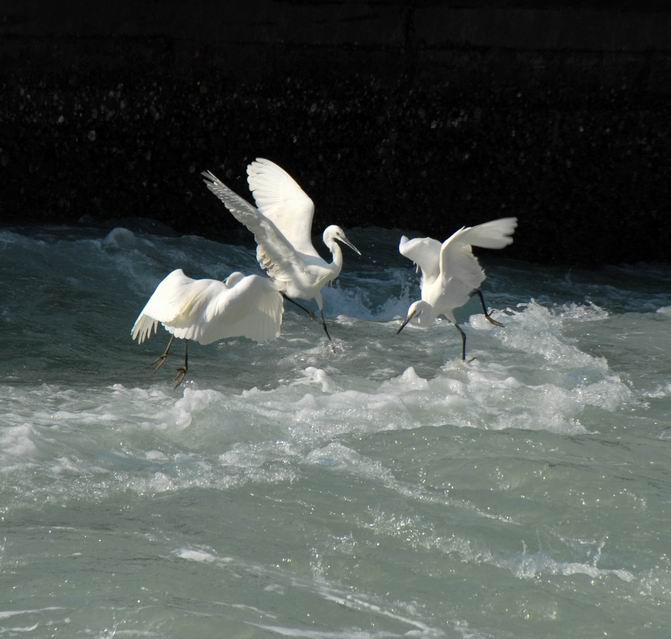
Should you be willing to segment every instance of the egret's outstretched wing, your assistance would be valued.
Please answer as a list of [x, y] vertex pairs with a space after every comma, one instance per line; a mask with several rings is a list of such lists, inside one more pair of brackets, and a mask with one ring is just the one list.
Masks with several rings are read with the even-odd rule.
[[179, 315], [185, 300], [187, 291], [193, 290], [190, 286], [195, 281], [186, 276], [180, 268], [173, 271], [161, 281], [139, 315], [131, 331], [132, 339], [142, 343], [156, 332], [159, 323], [171, 322]]
[[485, 274], [478, 261], [472, 252], [471, 246], [500, 249], [512, 243], [512, 236], [517, 224], [517, 218], [503, 218], [472, 227], [464, 227], [454, 233], [451, 237], [444, 241], [440, 249], [440, 271], [443, 277], [453, 277], [464, 283], [472, 290], [477, 289], [485, 278]]
[[399, 245], [399, 252], [412, 261], [422, 270], [423, 283], [429, 283], [435, 279], [439, 273], [439, 263], [441, 244], [435, 239], [428, 237], [409, 240], [406, 236], [402, 236]]
[[177, 338], [195, 340], [202, 344], [207, 344], [226, 337], [247, 337], [256, 341], [264, 341], [274, 338], [279, 334], [283, 311], [283, 301], [281, 296], [268, 280], [255, 275], [244, 277], [231, 287], [220, 281], [208, 279], [195, 280], [186, 276], [180, 268], [169, 274], [159, 285], [134, 324], [131, 337], [141, 343], [155, 332], [158, 322]]
[[494, 249], [500, 249], [512, 244], [513, 240], [512, 236], [517, 226], [517, 218], [509, 217], [495, 220], [475, 226], [466, 228], [466, 232], [463, 239], [472, 246]]
[[318, 255], [312, 244], [311, 237], [311, 230], [314, 212], [314, 204], [297, 183], [286, 171], [271, 161], [263, 158], [258, 158], [247, 166], [248, 183], [258, 208], [265, 216], [273, 222], [291, 244], [300, 252], [314, 256]]
[[269, 276], [279, 284], [292, 282], [297, 271], [303, 270], [304, 263], [297, 251], [278, 228], [275, 223], [225, 185], [209, 171], [203, 171], [203, 175], [208, 189], [218, 197], [235, 218], [252, 232], [258, 246], [257, 251], [257, 258], [262, 267], [266, 270]]

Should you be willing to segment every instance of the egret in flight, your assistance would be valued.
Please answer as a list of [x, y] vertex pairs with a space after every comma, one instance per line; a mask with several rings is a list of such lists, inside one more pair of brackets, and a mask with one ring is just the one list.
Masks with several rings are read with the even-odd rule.
[[[224, 338], [241, 336], [260, 342], [271, 340], [279, 336], [283, 314], [283, 299], [267, 278], [256, 275], [245, 276], [239, 272], [232, 273], [223, 281], [208, 279], [195, 280], [186, 276], [180, 268], [173, 271], [161, 281], [136, 320], [131, 331], [132, 338], [141, 344], [155, 333], [159, 322], [172, 335], [162, 355], [151, 365], [158, 370], [166, 361], [175, 338], [195, 341], [205, 345]], [[187, 340], [183, 367], [179, 367], [175, 382], [175, 388], [184, 380], [188, 370], [188, 344]]]
[[455, 319], [454, 310], [464, 305], [474, 293], [479, 296], [486, 319], [494, 325], [501, 326], [488, 312], [480, 287], [486, 276], [476, 257], [472, 253], [472, 246], [495, 249], [501, 249], [513, 242], [512, 236], [517, 225], [517, 218], [502, 218], [472, 227], [463, 227], [442, 243], [430, 237], [412, 239], [402, 236], [399, 246], [400, 253], [415, 263], [422, 272], [421, 283], [421, 299], [412, 303], [408, 310], [406, 318], [398, 330], [397, 335], [413, 318], [421, 325], [429, 325], [441, 314], [454, 324], [462, 336], [462, 360], [466, 360], [466, 335]]
[[327, 337], [331, 340], [324, 316], [321, 289], [339, 276], [343, 263], [343, 256], [338, 242], [345, 244], [361, 256], [359, 251], [347, 238], [343, 230], [335, 225], [328, 226], [323, 233], [323, 241], [333, 256], [333, 261], [329, 263], [319, 256], [311, 241], [311, 230], [314, 211], [314, 204], [291, 176], [279, 166], [266, 159], [258, 158], [247, 167], [248, 183], [256, 204], [256, 208], [231, 190], [209, 171], [203, 173], [207, 187], [220, 199], [235, 218], [253, 233], [257, 244], [257, 259], [284, 298], [311, 314], [294, 299], [315, 300], [320, 312], [322, 325]]

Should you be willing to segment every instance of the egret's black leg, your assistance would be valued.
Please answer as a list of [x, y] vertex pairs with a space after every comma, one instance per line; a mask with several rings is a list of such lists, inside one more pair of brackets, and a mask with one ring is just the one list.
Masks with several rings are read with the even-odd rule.
[[162, 367], [165, 363], [170, 353], [170, 350], [174, 340], [174, 335], [171, 335], [168, 343], [164, 351], [151, 365], [155, 370], [157, 370]]
[[305, 307], [294, 300], [288, 297], [285, 293], [281, 293], [282, 297], [289, 302], [293, 304], [305, 312], [312, 320], [316, 320], [316, 317], [313, 312], [306, 308]]
[[325, 319], [323, 311], [323, 309], [320, 309], [320, 310], [322, 325], [327, 337], [328, 337], [329, 341], [333, 341], [329, 333]]
[[466, 359], [466, 335], [465, 333], [457, 323], [454, 324], [458, 331], [460, 332], [462, 340], [462, 360], [465, 361]]
[[178, 372], [175, 378], [175, 388], [177, 388], [184, 380], [188, 371], [188, 341], [185, 342], [186, 346], [185, 351], [184, 365], [177, 369]]
[[496, 320], [493, 319], [488, 311], [482, 292], [479, 289], [474, 292], [479, 296], [481, 302], [485, 317], [489, 322], [496, 326], [503, 327], [504, 325]]

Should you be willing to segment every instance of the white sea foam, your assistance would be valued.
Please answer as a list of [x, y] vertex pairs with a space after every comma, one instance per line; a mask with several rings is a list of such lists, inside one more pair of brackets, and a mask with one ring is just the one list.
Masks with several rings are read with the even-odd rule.
[[335, 442], [322, 447], [314, 449], [305, 455], [304, 463], [317, 465], [330, 471], [336, 471], [380, 485], [404, 497], [420, 503], [433, 504], [463, 512], [467, 511], [480, 517], [499, 521], [506, 524], [511, 524], [515, 523], [510, 517], [487, 510], [480, 509], [472, 503], [451, 497], [444, 491], [430, 491], [422, 486], [398, 480], [392, 471], [379, 462], [371, 459], [340, 443]]
[[[327, 465], [334, 459], [350, 471], [380, 478], [388, 471], [377, 465], [367, 469], [360, 459], [350, 460], [329, 453], [328, 439], [350, 433], [416, 429], [424, 426], [543, 430], [566, 434], [586, 432], [580, 418], [588, 406], [612, 412], [631, 399], [632, 390], [610, 371], [605, 361], [580, 352], [574, 345], [562, 341], [563, 311], [555, 313], [534, 303], [513, 312], [504, 331], [519, 332], [516, 339], [523, 340], [526, 330], [537, 333], [542, 361], [555, 356], [547, 373], [539, 379], [517, 374], [515, 367], [477, 360], [465, 365], [458, 361], [448, 362], [431, 377], [420, 375], [413, 365], [378, 381], [340, 373], [338, 358], [325, 343], [315, 346], [309, 360], [324, 365], [323, 357], [331, 360], [327, 367], [308, 366], [291, 374], [292, 360], [284, 362], [289, 375], [273, 388], [242, 390], [199, 388], [192, 382], [176, 392], [160, 384], [133, 388], [117, 383], [101, 391], [95, 403], [75, 390], [46, 386], [20, 397], [13, 388], [16, 404], [47, 395], [48, 403], [32, 414], [32, 424], [25, 421], [26, 413], [9, 416], [13, 429], [5, 431], [5, 455], [11, 455], [25, 466], [36, 454], [34, 427], [102, 430], [110, 443], [119, 438], [134, 440], [162, 431], [169, 442], [186, 442], [203, 452], [213, 446], [225, 449], [216, 464], [209, 460], [200, 466], [178, 460], [152, 444], [152, 453], [141, 453], [141, 458], [162, 466], [148, 476], [118, 475], [119, 483], [141, 494], [164, 493], [196, 486], [227, 489], [247, 483], [295, 482], [300, 475], [300, 460]], [[45, 465], [53, 475], [81, 473], [85, 467], [75, 455], [59, 454]], [[583, 366], [584, 375], [577, 377], [556, 372], [567, 367], [570, 360]], [[106, 464], [89, 464], [95, 472], [106, 473]], [[387, 485], [400, 492], [406, 490], [387, 477]], [[583, 317], [583, 313], [570, 309], [571, 317]], [[257, 443], [235, 443], [240, 437]]]
[[534, 579], [542, 575], [560, 575], [564, 576], [583, 575], [592, 579], [602, 579], [610, 577], [615, 577], [620, 580], [628, 583], [633, 581], [636, 577], [627, 569], [608, 569], [598, 568], [595, 561], [591, 563], [583, 562], [557, 561], [548, 554], [542, 552], [531, 554], [526, 553], [514, 558], [496, 562], [499, 566], [508, 568], [518, 577], [522, 579]]
[[122, 227], [118, 227], [111, 230], [102, 241], [102, 246], [109, 250], [116, 250], [137, 248], [140, 243], [137, 236], [131, 231]]
[[[507, 347], [532, 355], [538, 355], [556, 367], [568, 368], [573, 367], [590, 367], [605, 370], [609, 367], [604, 358], [591, 355], [578, 349], [573, 340], [565, 336], [562, 331], [565, 321], [597, 321], [605, 318], [604, 312], [594, 307], [579, 307], [575, 305], [554, 311], [533, 301], [521, 304], [515, 309], [507, 309], [506, 328], [496, 329], [495, 333], [498, 339]], [[483, 319], [476, 318], [475, 327], [484, 328]]]
[[[415, 287], [410, 284], [404, 271], [400, 269], [386, 269], [383, 273], [386, 277], [382, 278], [358, 277], [344, 277], [334, 285], [323, 290], [323, 296], [328, 312], [332, 309], [344, 317], [355, 318], [371, 321], [388, 321], [405, 315], [408, 307], [412, 301], [411, 294]], [[389, 291], [389, 295], [382, 297], [376, 288], [382, 291]]]
[[0, 465], [0, 472], [8, 473], [18, 467], [23, 467], [32, 466], [35, 462], [35, 457], [37, 453], [37, 447], [34, 440], [36, 434], [35, 429], [30, 423], [23, 423], [19, 425], [0, 428], [0, 459], [2, 462]]
[[592, 579], [605, 579], [614, 577], [628, 584], [638, 578], [629, 570], [622, 568], [599, 568], [597, 564], [601, 556], [601, 546], [590, 561], [558, 561], [546, 552], [528, 553], [526, 547], [521, 554], [505, 555], [470, 539], [456, 534], [442, 535], [437, 533], [433, 526], [424, 524], [415, 517], [402, 517], [380, 511], [374, 511], [371, 527], [379, 534], [401, 538], [411, 546], [428, 550], [437, 550], [446, 555], [458, 557], [460, 561], [476, 565], [485, 564], [509, 571], [518, 579], [533, 580], [540, 576], [557, 575], [564, 576], [583, 575]]
[[30, 609], [14, 610], [0, 611], [0, 619], [5, 619], [17, 616], [27, 615], [45, 612], [49, 612], [59, 610], [64, 610], [64, 608], [59, 606], [49, 606], [49, 607]]
[[[405, 628], [397, 634], [387, 630], [382, 636], [409, 636], [427, 638], [444, 636], [444, 631], [423, 621], [420, 606], [412, 602], [388, 601], [379, 596], [360, 592], [355, 593], [331, 582], [323, 575], [311, 578], [307, 576], [297, 575], [283, 568], [265, 566], [256, 562], [230, 557], [222, 557], [212, 548], [187, 546], [176, 549], [172, 554], [177, 557], [188, 561], [221, 567], [228, 570], [232, 569], [238, 574], [252, 575], [255, 579], [270, 580], [274, 582], [264, 588], [264, 592], [279, 594], [286, 597], [289, 590], [298, 592], [312, 601], [320, 600], [337, 604], [344, 609], [364, 613], [363, 620], [372, 616], [379, 619], [381, 624], [386, 620]], [[349, 637], [351, 632], [360, 632], [351, 628], [342, 631], [336, 630], [324, 631], [314, 628], [303, 630], [295, 629], [298, 633], [289, 636], [303, 636], [303, 632], [315, 633], [322, 637], [338, 636]], [[277, 614], [271, 614], [257, 607], [236, 605], [237, 608], [277, 619]], [[254, 622], [247, 622], [256, 627], [271, 629], [282, 635], [290, 629], [277, 625], [265, 625]], [[361, 636], [378, 636], [378, 632], [371, 635], [365, 634]]]
[[185, 560], [208, 564], [208, 563], [225, 564], [229, 563], [234, 560], [230, 557], [222, 557], [218, 555], [211, 549], [188, 547], [180, 548], [174, 551], [174, 554], [178, 557]]
[[[166, 342], [137, 346], [127, 336], [134, 318], [161, 277], [178, 266], [195, 276], [225, 277], [233, 269], [258, 272], [253, 248], [233, 247], [192, 237], [164, 238], [118, 228], [108, 233], [70, 229], [25, 235], [0, 232], [0, 268], [20, 273], [20, 285], [5, 283], [1, 320], [5, 335], [0, 426], [0, 522], [2, 530], [0, 571], [14, 583], [31, 583], [30, 598], [18, 588], [0, 615], [7, 633], [164, 636], [174, 627], [214, 637], [224, 627], [245, 633], [320, 637], [531, 637], [583, 633], [603, 625], [664, 636], [671, 573], [662, 531], [668, 519], [665, 458], [670, 387], [664, 367], [670, 297], [648, 275], [639, 291], [623, 280], [642, 281], [635, 271], [564, 276], [559, 270], [492, 262], [486, 297], [504, 328], [489, 325], [474, 299], [462, 312], [471, 362], [461, 363], [459, 336], [447, 322], [394, 335], [418, 289], [415, 275], [387, 253], [348, 262], [336, 286], [325, 291], [327, 316], [334, 341], [332, 348], [317, 323], [288, 308], [280, 338], [260, 347], [238, 339], [191, 351], [187, 384], [173, 389], [174, 362], [154, 373], [148, 366]], [[170, 600], [150, 599], [171, 583]], [[395, 254], [398, 237], [389, 233], [384, 242]], [[42, 603], [68, 606], [50, 613]]]
[[560, 305], [552, 312], [564, 320], [568, 320], [574, 322], [590, 322], [601, 321], [610, 317], [610, 313], [605, 309], [600, 307], [592, 302], [588, 301], [585, 305], [574, 302]]

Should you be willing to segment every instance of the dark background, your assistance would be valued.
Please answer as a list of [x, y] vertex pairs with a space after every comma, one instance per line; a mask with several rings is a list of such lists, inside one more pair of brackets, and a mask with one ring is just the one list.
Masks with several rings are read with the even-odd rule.
[[76, 1], [0, 0], [0, 217], [5, 224], [118, 222], [128, 216], [150, 217], [178, 231], [228, 237], [239, 226], [204, 186], [198, 173], [207, 167], [246, 197], [245, 164], [259, 155], [277, 161], [295, 177], [316, 203], [315, 232], [330, 224], [411, 228], [444, 239], [457, 227], [513, 214], [521, 218], [515, 242], [506, 254], [542, 262], [593, 263], [670, 259], [671, 8], [667, 2], [486, 2], [249, 0], [245, 2], [156, 0]]

